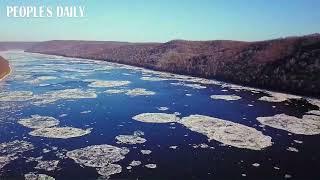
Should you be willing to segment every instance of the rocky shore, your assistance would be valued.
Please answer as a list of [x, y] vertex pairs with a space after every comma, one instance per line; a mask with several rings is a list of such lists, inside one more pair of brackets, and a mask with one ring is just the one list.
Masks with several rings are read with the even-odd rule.
[[4, 79], [9, 73], [10, 75], [11, 69], [9, 63], [7, 60], [0, 56], [0, 81]]

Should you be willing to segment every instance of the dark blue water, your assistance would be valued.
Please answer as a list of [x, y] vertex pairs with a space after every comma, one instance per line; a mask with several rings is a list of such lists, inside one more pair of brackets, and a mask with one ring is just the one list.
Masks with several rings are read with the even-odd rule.
[[[320, 175], [317, 171], [320, 167], [320, 135], [309, 136], [292, 134], [286, 131], [268, 127], [261, 127], [256, 118], [260, 116], [269, 116], [282, 113], [299, 117], [307, 111], [318, 108], [304, 101], [273, 103], [256, 100], [266, 93], [255, 93], [245, 90], [238, 91], [216, 85], [206, 85], [206, 89], [195, 89], [188, 87], [171, 85], [178, 80], [155, 81], [147, 81], [139, 79], [146, 74], [157, 78], [157, 73], [146, 72], [124, 66], [89, 60], [80, 60], [68, 58], [18, 52], [7, 52], [3, 55], [10, 61], [13, 71], [6, 81], [0, 83], [0, 92], [9, 91], [31, 91], [36, 95], [59, 90], [77, 88], [83, 90], [93, 89], [99, 97], [90, 99], [59, 100], [54, 103], [41, 106], [32, 105], [31, 101], [15, 102], [0, 102], [0, 106], [11, 106], [10, 110], [0, 110], [0, 143], [16, 140], [24, 140], [30, 142], [35, 146], [34, 150], [26, 152], [20, 157], [4, 167], [1, 171], [1, 178], [16, 179], [23, 179], [24, 174], [31, 172], [43, 173], [59, 179], [97, 179], [99, 175], [94, 168], [82, 167], [70, 159], [61, 159], [57, 170], [50, 172], [34, 169], [36, 162], [26, 162], [26, 158], [43, 156], [43, 160], [56, 160], [56, 151], [67, 150], [68, 151], [92, 145], [107, 144], [122, 147], [128, 147], [130, 151], [126, 158], [118, 163], [123, 167], [122, 173], [111, 176], [111, 179], [255, 179], [285, 179], [286, 174], [290, 175], [292, 179], [320, 179]], [[206, 136], [191, 131], [179, 124], [159, 124], [145, 123], [132, 120], [133, 116], [146, 112], [181, 113], [180, 118], [194, 114], [201, 114], [231, 121], [255, 128], [264, 134], [272, 137], [273, 145], [260, 151], [225, 146], [216, 141], [208, 141]], [[19, 119], [29, 117], [35, 114], [54, 117], [60, 120], [60, 126], [68, 126], [86, 129], [92, 127], [92, 132], [85, 136], [67, 139], [61, 139], [34, 137], [28, 134], [31, 130], [17, 123]], [[123, 89], [144, 88], [157, 93], [151, 96], [137, 96], [133, 97], [123, 94], [107, 94], [102, 91], [115, 88], [93, 88], [88, 86], [90, 79], [103, 80], [132, 81]], [[131, 134], [137, 130], [143, 131], [147, 140], [145, 144], [129, 145], [120, 145], [116, 143], [115, 136], [122, 134]], [[235, 94], [243, 98], [235, 101], [214, 100], [209, 97], [218, 94]], [[41, 76], [51, 76], [57, 78], [36, 83], [27, 82]], [[143, 164], [130, 170], [125, 168], [133, 160], [140, 160]], [[193, 148], [193, 144], [205, 143], [215, 148]], [[151, 155], [143, 155], [139, 152], [142, 148], [152, 150]], [[149, 169], [143, 166], [149, 163], [157, 164], [157, 169]], [[43, 148], [58, 147], [58, 150], [53, 150], [48, 153], [43, 153]], [[286, 149], [291, 146], [297, 148], [300, 152], [291, 152]], [[167, 106], [169, 111], [159, 111], [157, 107]], [[292, 140], [301, 140], [303, 144], [297, 144]], [[169, 146], [178, 146], [178, 149], [170, 149]], [[259, 167], [252, 166], [253, 163], [260, 163]], [[79, 113], [88, 110], [92, 112], [85, 114]], [[58, 117], [64, 113], [68, 116]], [[229, 91], [220, 91], [225, 88]], [[190, 97], [184, 94], [193, 94]]]

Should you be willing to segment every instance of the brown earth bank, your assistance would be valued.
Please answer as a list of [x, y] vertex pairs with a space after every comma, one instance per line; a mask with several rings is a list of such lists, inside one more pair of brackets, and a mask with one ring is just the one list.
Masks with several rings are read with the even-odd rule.
[[320, 34], [314, 34], [298, 37], [292, 37], [256, 42], [246, 42], [222, 40], [210, 41], [195, 41], [175, 40], [164, 43], [139, 43], [96, 41], [51, 41], [36, 43], [31, 47], [26, 49], [27, 52], [31, 52], [72, 57], [102, 60], [143, 67], [151, 69], [176, 73], [216, 79], [243, 85], [281, 91], [310, 96], [320, 97]]
[[7, 60], [0, 56], [0, 81], [7, 75], [9, 74], [11, 70], [9, 64], [9, 62]]

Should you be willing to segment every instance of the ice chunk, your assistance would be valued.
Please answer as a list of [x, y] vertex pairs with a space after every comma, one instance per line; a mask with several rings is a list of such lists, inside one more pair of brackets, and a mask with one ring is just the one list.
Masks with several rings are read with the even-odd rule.
[[304, 115], [302, 118], [298, 118], [293, 116], [291, 116], [284, 114], [277, 114], [277, 115], [266, 117], [258, 117], [257, 120], [262, 124], [275, 128], [280, 129], [296, 134], [313, 135], [320, 134], [320, 123], [319, 116], [308, 115]]
[[264, 135], [259, 131], [253, 128], [229, 121], [207, 116], [199, 115], [190, 115], [192, 116], [185, 117], [179, 122], [191, 130], [202, 134], [207, 136], [209, 140], [215, 140], [223, 143], [229, 145], [240, 148], [243, 148], [255, 150], [260, 150], [267, 147], [272, 145], [271, 137]]
[[98, 173], [103, 176], [108, 177], [111, 175], [121, 173], [122, 171], [122, 167], [120, 165], [116, 164], [109, 164], [106, 166], [102, 167], [98, 169]]
[[37, 166], [36, 165], [35, 169], [39, 169], [47, 171], [53, 171], [57, 169], [57, 166], [59, 162], [59, 160], [55, 160], [45, 161], [39, 160]]
[[33, 97], [33, 93], [29, 91], [12, 91], [10, 92], [0, 92], [0, 103], [1, 101], [6, 102], [11, 101], [15, 102], [13, 101], [19, 102], [31, 100]]
[[241, 98], [240, 96], [232, 95], [212, 95], [209, 97], [213, 99], [222, 100], [231, 101], [240, 100]]
[[156, 93], [152, 91], [149, 91], [145, 89], [141, 88], [136, 88], [134, 89], [129, 90], [124, 94], [131, 96], [146, 96], [155, 95]]
[[25, 176], [25, 180], [54, 180], [56, 179], [52, 177], [44, 174], [39, 174], [30, 173], [23, 175]]
[[181, 119], [174, 114], [158, 113], [143, 113], [138, 115], [137, 115], [132, 118], [133, 119], [137, 121], [148, 123], [167, 123], [176, 122], [180, 120]]
[[92, 87], [114, 87], [123, 86], [127, 85], [131, 83], [130, 81], [95, 81], [91, 83], [87, 86]]
[[31, 118], [20, 119], [18, 122], [20, 124], [26, 127], [36, 129], [41, 128], [45, 128], [55, 126], [59, 124], [60, 123], [59, 120], [56, 119], [52, 117], [36, 115], [31, 115]]
[[32, 136], [36, 136], [50, 138], [54, 138], [65, 139], [77, 137], [83, 136], [88, 134], [91, 133], [91, 129], [87, 129], [85, 130], [77, 128], [69, 127], [54, 127], [50, 128], [47, 128], [37, 129], [28, 133]]

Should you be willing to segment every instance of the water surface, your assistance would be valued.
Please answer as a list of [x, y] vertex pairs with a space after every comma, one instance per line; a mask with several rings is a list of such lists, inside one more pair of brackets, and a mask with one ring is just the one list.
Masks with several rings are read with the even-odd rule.
[[[127, 147], [130, 151], [125, 158], [117, 163], [122, 166], [122, 173], [111, 175], [111, 179], [224, 179], [319, 179], [320, 155], [320, 135], [299, 135], [283, 130], [261, 125], [255, 118], [262, 116], [270, 116], [283, 113], [300, 118], [309, 111], [318, 109], [318, 107], [307, 102], [307, 98], [300, 100], [289, 100], [277, 103], [257, 100], [261, 97], [269, 95], [264, 91], [236, 88], [234, 86], [216, 82], [202, 84], [199, 79], [181, 76], [168, 77], [169, 75], [127, 66], [99, 61], [85, 60], [12, 51], [2, 53], [10, 62], [13, 71], [6, 81], [0, 83], [0, 92], [30, 91], [35, 96], [41, 97], [45, 93], [68, 89], [76, 89], [86, 92], [92, 92], [96, 94], [96, 98], [70, 99], [66, 98], [49, 103], [37, 104], [40, 98], [20, 101], [0, 101], [0, 143], [22, 140], [32, 143], [35, 148], [20, 155], [0, 170], [1, 177], [6, 178], [23, 179], [25, 174], [32, 172], [46, 174], [57, 179], [96, 179], [100, 177], [95, 168], [81, 166], [68, 158], [59, 158], [57, 154], [93, 145], [107, 144], [119, 147]], [[205, 115], [245, 125], [253, 128], [272, 138], [273, 145], [260, 150], [252, 150], [230, 146], [214, 140], [209, 141], [206, 136], [190, 130], [178, 123], [145, 123], [133, 120], [133, 116], [149, 112], [175, 114], [180, 118], [195, 114]], [[72, 127], [84, 129], [92, 128], [89, 134], [79, 137], [64, 139], [37, 137], [28, 134], [33, 130], [18, 123], [20, 119], [32, 117], [31, 115], [49, 116], [60, 120], [59, 127]], [[136, 130], [144, 132], [145, 143], [130, 145], [117, 143], [116, 136], [133, 134]], [[48, 172], [44, 170], [35, 169], [36, 161], [27, 162], [28, 157], [40, 157], [44, 160], [59, 160], [58, 169]], [[140, 88], [156, 93], [152, 95], [131, 96], [124, 93], [110, 94], [104, 91], [112, 89], [121, 89], [125, 91]], [[103, 81], [130, 81], [131, 83], [117, 87], [90, 87], [91, 83], [98, 80]], [[231, 101], [210, 99], [210, 95], [233, 95], [240, 96], [241, 100]], [[125, 168], [134, 160], [140, 160], [142, 164], [129, 170]], [[159, 81], [148, 81], [141, 77], [158, 77], [167, 79]], [[177, 85], [178, 82], [201, 85], [207, 88]], [[139, 151], [143, 149], [152, 150], [152, 154], [144, 155]], [[155, 169], [146, 168], [145, 164], [157, 164]], [[299, 152], [287, 151], [288, 147], [295, 147]], [[203, 143], [208, 144], [207, 148], [195, 147]], [[159, 110], [160, 107], [168, 107], [165, 111]], [[257, 162], [259, 167], [252, 166]], [[177, 145], [176, 149], [170, 148]]]

